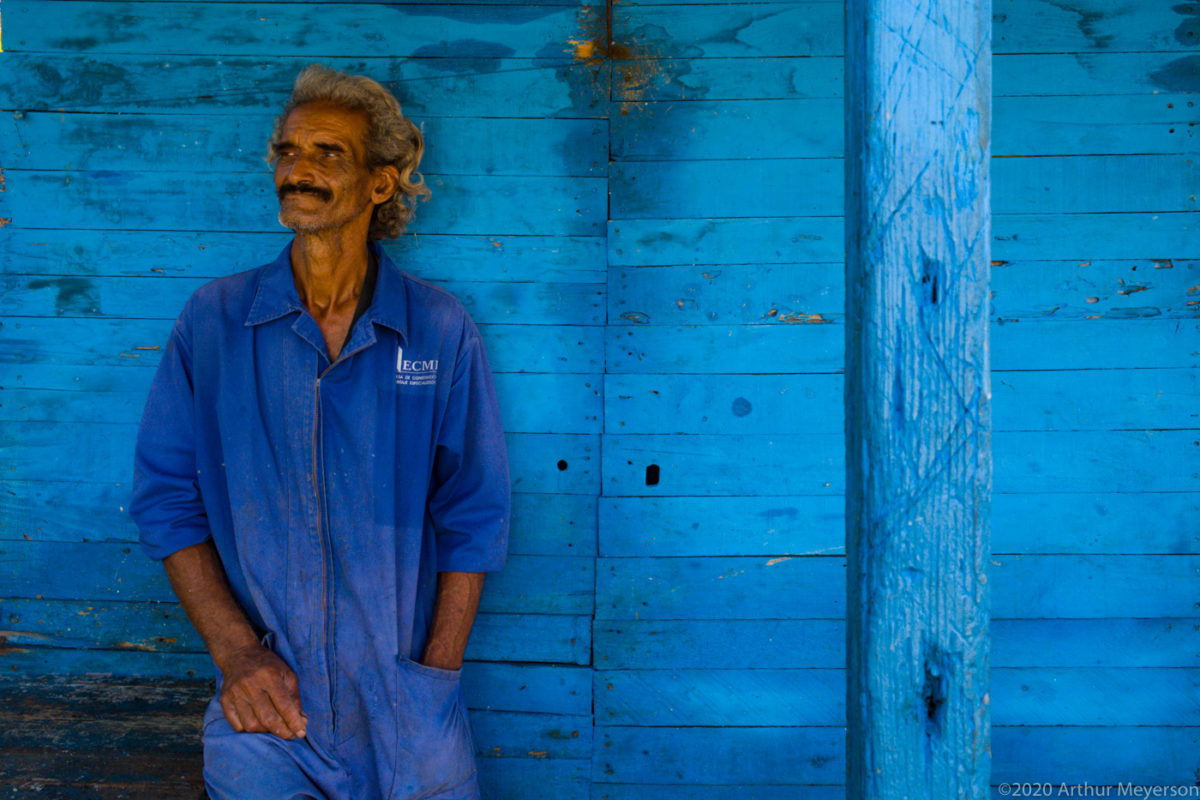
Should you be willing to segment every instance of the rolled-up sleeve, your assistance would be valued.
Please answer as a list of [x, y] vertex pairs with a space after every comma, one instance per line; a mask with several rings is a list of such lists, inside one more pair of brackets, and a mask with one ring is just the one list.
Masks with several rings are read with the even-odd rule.
[[162, 559], [181, 549], [205, 541], [211, 534], [197, 479], [195, 408], [192, 377], [192, 357], [185, 310], [172, 331], [153, 381], [139, 428], [135, 450], [133, 489], [130, 512], [139, 530], [141, 546], [151, 558]]
[[434, 485], [428, 506], [437, 538], [438, 571], [486, 572], [501, 570], [506, 558], [510, 509], [510, 487], [506, 449], [492, 377], [484, 349], [474, 325], [467, 319], [455, 364], [449, 398], [437, 439], [434, 470]]

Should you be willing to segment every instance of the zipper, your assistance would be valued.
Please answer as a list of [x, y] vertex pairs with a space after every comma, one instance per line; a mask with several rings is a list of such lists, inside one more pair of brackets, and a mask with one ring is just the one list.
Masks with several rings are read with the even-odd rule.
[[317, 376], [315, 387], [315, 408], [312, 444], [312, 475], [316, 506], [317, 537], [321, 547], [321, 608], [324, 614], [324, 645], [326, 660], [326, 669], [329, 680], [328, 694], [331, 724], [331, 730], [336, 742], [337, 712], [334, 697], [336, 680], [334, 660], [331, 653], [333, 639], [331, 627], [332, 612], [329, 601], [329, 581], [332, 544], [326, 548], [326, 526], [324, 522], [325, 504], [323, 499], [324, 481], [321, 413], [321, 382], [336, 363], [336, 360]]

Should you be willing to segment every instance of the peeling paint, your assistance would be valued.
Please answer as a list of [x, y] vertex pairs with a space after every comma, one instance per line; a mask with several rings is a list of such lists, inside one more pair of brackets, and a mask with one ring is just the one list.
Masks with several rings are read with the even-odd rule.
[[766, 562], [766, 566], [773, 566], [783, 562], [792, 560], [793, 557], [788, 556], [786, 557], [780, 557], [771, 559]]

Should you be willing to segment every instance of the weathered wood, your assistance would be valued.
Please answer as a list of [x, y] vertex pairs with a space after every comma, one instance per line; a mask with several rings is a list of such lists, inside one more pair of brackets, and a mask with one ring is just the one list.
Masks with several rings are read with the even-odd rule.
[[[609, 318], [615, 325], [716, 325], [803, 322], [818, 314], [822, 320], [844, 322], [844, 302], [842, 262], [798, 264], [704, 264], [616, 270], [609, 288]], [[1196, 318], [1200, 311], [1200, 262], [1187, 259], [1132, 260], [994, 262], [990, 271], [990, 312], [994, 320], [1166, 317]]]
[[[844, 797], [844, 731], [839, 728], [648, 728], [613, 726], [597, 729], [597, 741], [605, 743], [597, 762], [596, 781], [629, 783], [624, 792], [617, 785], [603, 785], [604, 793], [614, 800], [639, 800], [649, 796], [673, 800], [725, 800], [733, 796], [781, 800]], [[1200, 766], [1200, 727], [1145, 727], [1018, 727], [996, 726], [993, 738], [993, 782], [1052, 782], [1055, 792], [1060, 782], [1099, 785], [1122, 783], [1188, 786], [1194, 782], [1193, 770]], [[828, 794], [807, 795], [813, 783], [829, 786]]]
[[[1087, 112], [1072, 121], [1089, 126], [1089, 135], [1103, 135], [1100, 129], [1114, 126], [1120, 131], [1124, 121], [1100, 110], [1126, 103], [1141, 109], [1162, 108], [1149, 94], [1200, 92], [1200, 80], [1193, 58], [1170, 52], [1097, 52], [1082, 53], [998, 54], [993, 58], [995, 108], [1009, 114], [1014, 107], [1006, 102], [1008, 96], [1029, 98], [1051, 96], [1064, 109], [1083, 109], [1085, 102], [1095, 102], [1096, 118]], [[613, 100], [634, 102], [716, 100], [834, 98], [843, 96], [843, 60], [840, 56], [818, 57], [773, 57], [753, 58], [641, 58], [614, 62]], [[995, 118], [996, 146], [1020, 131], [1003, 117]], [[1046, 129], [1032, 122], [1053, 139], [1066, 139], [1067, 132]], [[755, 148], [756, 141], [744, 141], [740, 147]], [[1045, 107], [1051, 103], [1030, 103], [1030, 107]], [[1182, 115], [1186, 103], [1178, 105]]]
[[[598, 668], [614, 670], [643, 668], [680, 669], [700, 667], [717, 670], [755, 669], [843, 668], [845, 664], [845, 625], [843, 619], [786, 620], [746, 619], [738, 620], [629, 620], [597, 623], [594, 633]], [[1196, 667], [1200, 662], [1194, 643], [1197, 626], [1195, 619], [1013, 619], [992, 621], [992, 667]]]
[[[841, 495], [705, 497], [701, 503], [693, 497], [605, 497], [599, 504], [600, 556], [613, 557], [844, 555], [844, 500]], [[994, 554], [1200, 554], [1200, 529], [1194, 523], [1200, 492], [1124, 492], [995, 494], [992, 517]], [[1153, 519], [1146, 520], [1147, 509], [1153, 509]]]
[[[612, 121], [613, 155], [627, 166], [633, 162], [662, 161], [674, 164], [673, 169], [703, 169], [695, 160], [748, 159], [840, 158], [844, 155], [843, 123], [837, 95], [770, 100], [744, 85], [738, 97], [649, 103], [636, 99], [622, 103]], [[1077, 97], [1013, 97], [996, 99], [995, 156], [1076, 156], [1105, 154], [1190, 153], [1195, 151], [1197, 114], [1190, 94], [1160, 94]], [[720, 181], [740, 180], [739, 171], [721, 170]], [[802, 129], [787, 126], [794, 119], [806, 120]], [[782, 65], [771, 58], [766, 64], [778, 71]], [[1001, 186], [997, 186], [997, 198], [1006, 198]], [[684, 60], [685, 67], [706, 63]], [[692, 200], [684, 194], [675, 199]]]
[[[257, 112], [233, 117], [187, 114], [124, 114], [28, 112], [0, 115], [0, 151], [5, 152], [5, 169], [40, 170], [131, 170], [152, 172], [186, 170], [201, 156], [213, 171], [265, 173], [264, 153], [275, 115], [265, 107]], [[456, 117], [420, 120], [424, 139], [432, 145], [421, 160], [421, 172], [433, 175], [523, 175], [603, 177], [607, 168], [608, 124], [600, 120]], [[515, 149], [511, 143], [519, 139], [525, 146]]]
[[[353, 56], [382, 51], [392, 56], [487, 59], [548, 57], [557, 59], [574, 52], [568, 39], [594, 39], [603, 29], [603, 15], [592, 8], [496, 5], [486, 14], [465, 14], [460, 6], [431, 4], [411, 5], [337, 3], [322, 9], [320, 29], [313, 24], [311, 7], [303, 4], [275, 4], [268, 9], [246, 4], [213, 2], [197, 5], [168, 2], [111, 3], [40, 0], [33, 2], [13, 2], [6, 12], [4, 49], [17, 52], [46, 51], [180, 55], [207, 53], [230, 55], [315, 56]], [[384, 37], [381, 31], [402, 30], [405, 35]]]
[[[16, 111], [39, 110], [55, 111], [193, 113], [229, 116], [281, 107], [299, 73], [314, 57], [235, 58], [193, 54], [165, 59], [161, 56], [61, 52], [52, 54], [7, 52], [0, 62], [1, 109]], [[415, 118], [495, 115], [497, 108], [519, 109], [531, 117], [602, 118], [608, 114], [608, 64], [571, 59], [565, 51], [561, 60], [509, 58], [392, 58], [386, 57], [320, 58], [328, 67], [375, 78], [396, 93], [406, 114]]]
[[[613, 14], [613, 38], [627, 47], [633, 57], [685, 56], [690, 57], [830, 56], [843, 54], [843, 25], [840, 5], [823, 0], [699, 5], [693, 1], [674, 4], [622, 5]], [[1053, 0], [1012, 0], [984, 14], [983, 23], [995, 28], [993, 49], [998, 53], [1047, 53], [1113, 51], [1186, 51], [1196, 45], [1196, 35], [1185, 26], [1177, 33], [1190, 11], [1178, 11], [1164, 4], [1131, 4], [1115, 0], [1085, 0], [1069, 5]]]
[[[693, 435], [611, 435], [605, 441], [602, 455], [605, 496], [701, 496], [841, 494], [846, 486], [843, 456], [837, 452], [838, 434], [809, 434]], [[1004, 431], [994, 435], [995, 491], [1003, 493], [1047, 492], [1200, 491], [1200, 450], [1194, 430], [1070, 431]], [[658, 467], [654, 483], [648, 480], [647, 468]], [[22, 459], [18, 475], [25, 476], [28, 468]], [[25, 450], [14, 448], [14, 458], [25, 455]], [[1165, 470], [1164, 464], [1189, 465]]]
[[[5, 375], [21, 371], [24, 365], [75, 365], [93, 367], [139, 367], [151, 370], [156, 367], [172, 327], [172, 319], [147, 320], [88, 318], [30, 318], [0, 319], [0, 363]], [[571, 372], [593, 374], [604, 370], [604, 329], [599, 326], [555, 326], [485, 325], [479, 326], [493, 372], [564, 373]], [[173, 309], [166, 315], [174, 315], [179, 310]]]
[[[611, 325], [603, 332], [607, 340], [609, 374], [719, 374], [838, 373], [844, 352], [844, 327], [799, 317], [794, 324], [671, 326], [629, 324]], [[1200, 335], [1200, 319], [1132, 319], [1124, 314], [1113, 320], [1043, 320], [992, 324], [991, 334], [993, 372], [1016, 370], [1072, 370], [1126, 368], [1191, 368], [1200, 366], [1200, 351], [1193, 344]]]
[[[842, 160], [838, 158], [774, 158], [725, 160], [639, 161], [615, 165], [609, 174], [612, 194], [609, 217], [614, 220], [673, 217], [704, 218], [727, 215], [734, 199], [739, 217], [775, 217], [838, 216], [844, 205]], [[993, 213], [1058, 214], [1197, 210], [1195, 187], [1200, 181], [1200, 170], [1191, 147], [1185, 153], [1161, 155], [1052, 155], [1035, 158], [999, 158], [991, 168]], [[720, 194], [705, 190], [720, 183]], [[805, 192], [795, 193], [796, 186], [805, 186]]]
[[[782, 218], [645, 219], [613, 221], [609, 224], [608, 244], [610, 266], [648, 266], [715, 263], [721, 253], [725, 263], [745, 264], [772, 263], [837, 262], [843, 254], [841, 219], [829, 217], [792, 217]], [[993, 217], [992, 257], [1001, 261], [1146, 259], [1163, 261], [1175, 258], [1186, 260], [1196, 259], [1196, 231], [1200, 226], [1200, 214], [1189, 211], [1159, 214], [1082, 214], [1060, 215], [1010, 214]]]
[[[782, 555], [771, 557], [652, 558], [600, 558], [597, 563], [595, 607], [597, 620], [684, 619], [835, 619], [845, 615], [846, 566], [844, 557]], [[992, 557], [993, 619], [1189, 618], [1194, 613], [1196, 576], [1200, 561], [1197, 555], [1019, 555]]]
[[[36, 542], [21, 540], [0, 540], [0, 567], [3, 571], [5, 596], [10, 599], [65, 600], [87, 599], [126, 602], [174, 602], [175, 598], [160, 563], [147, 558], [138, 544], [117, 542]], [[479, 610], [486, 613], [590, 615], [593, 607], [594, 560], [586, 556], [515, 556], [510, 557], [504, 570], [488, 579]], [[69, 573], [61, 568], [64, 563], [79, 565]]]
[[[271, 262], [289, 240], [283, 233], [167, 232], [122, 231], [120, 235], [90, 230], [26, 230], [9, 227], [0, 228], [0, 241], [11, 258], [0, 262], [1, 274], [92, 276], [184, 276], [216, 278]], [[436, 282], [536, 281], [600, 284], [605, 283], [605, 241], [598, 237], [534, 236], [477, 236], [427, 235], [386, 242], [383, 246], [398, 266], [419, 277]]]
[[[143, 318], [182, 309], [188, 298], [207, 279], [156, 276], [91, 278], [74, 276], [0, 275], [0, 314], [7, 316], [66, 317], [108, 317]], [[505, 323], [520, 320], [523, 324], [602, 325], [605, 320], [605, 287], [601, 284], [538, 282], [464, 282], [450, 281], [437, 284], [459, 298], [476, 324]], [[148, 297], [155, 298], [152, 304], [145, 302]]]
[[[129, 483], [89, 483], [54, 481], [4, 481], [0, 486], [0, 539], [20, 539], [28, 541], [112, 541], [137, 542], [138, 533], [127, 511], [130, 494]], [[512, 519], [508, 552], [513, 555], [590, 556], [596, 552], [596, 498], [590, 495], [561, 493], [549, 494], [512, 493]]]
[[[798, 434], [839, 432], [843, 426], [842, 375], [634, 375], [606, 376], [604, 421], [609, 434]], [[1138, 428], [1188, 428], [1200, 425], [1200, 409], [1194, 399], [1200, 395], [1200, 370], [1192, 369], [1080, 370], [1066, 383], [1060, 373], [1015, 371], [995, 376], [993, 384], [995, 402], [993, 430], [1000, 431], [1108, 430]], [[9, 397], [21, 396], [10, 390]]]
[[[8, 647], [26, 648], [42, 647], [189, 653], [207, 653], [204, 644], [178, 605], [171, 602], [122, 602], [83, 600], [58, 600], [0, 599], [0, 634]], [[480, 613], [474, 624], [465, 658], [476, 661], [514, 661], [536, 663], [589, 664], [591, 656], [591, 624], [589, 615]]]
[[[131, 479], [137, 425], [133, 423], [117, 423], [101, 426], [78, 423], [9, 423], [0, 433], [0, 446], [8, 471], [2, 478], [25, 480], [63, 480], [100, 483]], [[507, 433], [512, 489], [517, 492], [598, 494], [600, 480], [598, 435]]]
[[[670, 669], [596, 670], [594, 691], [597, 725], [756, 727], [754, 726], [840, 726], [846, 718], [846, 669]], [[992, 717], [996, 725], [1200, 725], [1200, 676], [1195, 668], [1135, 668], [1129, 669], [1040, 667], [1036, 668], [993, 668], [991, 674]]]
[[[6, 170], [7, 191], [0, 193], [0, 213], [14, 227], [49, 229], [78, 227], [83, 214], [90, 229], [130, 229], [172, 231], [184, 226], [192, 230], [267, 232], [278, 231], [278, 203], [269, 174], [227, 173], [147, 173], [127, 171], [83, 171], [61, 172]], [[434, 198], [420, 207], [408, 229], [413, 234], [536, 235], [598, 235], [603, 233], [607, 198], [604, 178], [525, 176], [424, 175]], [[229, 197], [238, 197], [239, 203], [230, 204]]]
[[[515, 373], [499, 373], [495, 381], [503, 429], [510, 433], [600, 433], [602, 375]], [[5, 387], [0, 393], [0, 418], [10, 421], [33, 421], [118, 423], [136, 421], [140, 418], [152, 376], [150, 370], [130, 369], [118, 371], [132, 378], [126, 390], [94, 391], [81, 387], [69, 389], [26, 389]], [[22, 381], [37, 380], [32, 369], [22, 373]]]

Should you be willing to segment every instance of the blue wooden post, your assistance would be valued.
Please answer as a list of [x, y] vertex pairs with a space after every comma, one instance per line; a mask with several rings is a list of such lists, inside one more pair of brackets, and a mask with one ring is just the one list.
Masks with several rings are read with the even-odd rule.
[[986, 568], [989, 559], [991, 474], [988, 330], [990, 95], [990, 3], [985, 0], [849, 0], [846, 10], [846, 401], [848, 606], [848, 798], [983, 798], [989, 793], [988, 598]]

